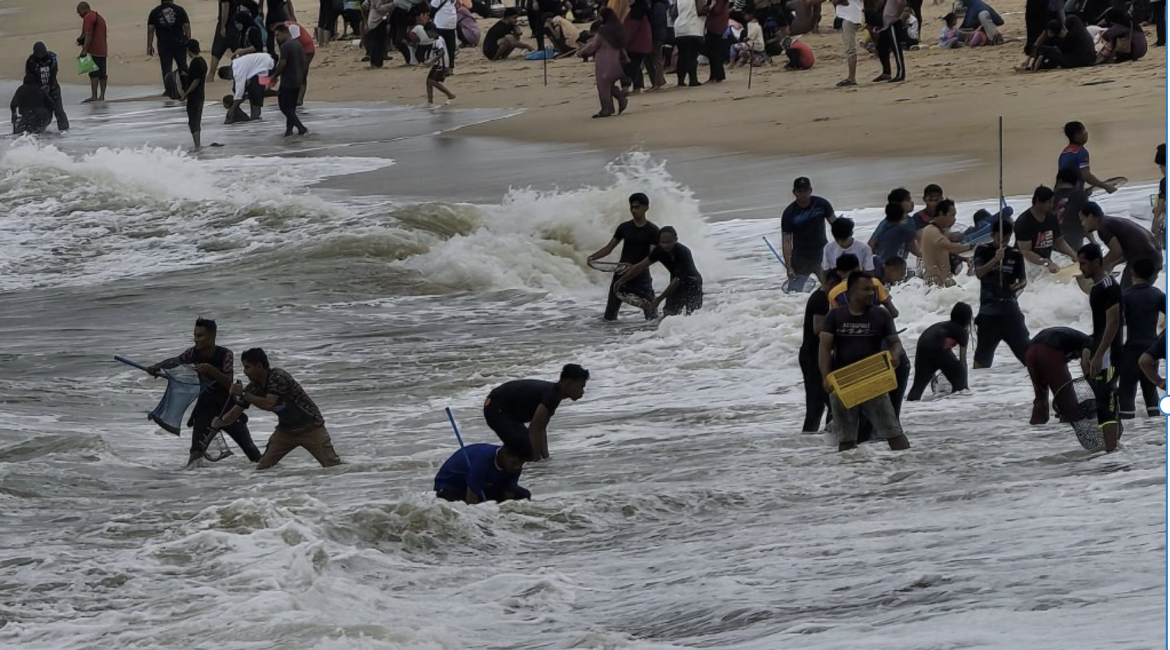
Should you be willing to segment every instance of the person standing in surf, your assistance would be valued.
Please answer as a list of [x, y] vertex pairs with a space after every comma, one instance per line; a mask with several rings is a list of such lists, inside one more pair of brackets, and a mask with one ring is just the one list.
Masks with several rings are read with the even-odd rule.
[[1153, 343], [1142, 355], [1139, 360], [1139, 364], [1145, 377], [1156, 385], [1160, 389], [1165, 392], [1167, 387], [1165, 378], [1160, 375], [1158, 365], [1160, 361], [1166, 359], [1166, 333], [1164, 330]]
[[798, 276], [811, 276], [822, 277], [821, 265], [827, 240], [824, 224], [833, 224], [837, 218], [832, 206], [826, 199], [812, 194], [812, 184], [808, 177], [799, 177], [794, 180], [793, 189], [794, 200], [784, 211], [781, 219], [782, 247], [788, 280], [793, 280]]
[[623, 278], [619, 279], [614, 288], [614, 292], [622, 292], [629, 279], [647, 271], [650, 265], [656, 262], [661, 263], [670, 273], [671, 281], [665, 290], [650, 302], [648, 310], [654, 312], [665, 301], [663, 312], [664, 316], [670, 316], [682, 314], [688, 315], [702, 308], [703, 300], [703, 279], [696, 267], [691, 250], [679, 242], [676, 230], [671, 225], [660, 228], [659, 245], [650, 252], [647, 258], [629, 268]]
[[1063, 239], [1074, 252], [1086, 243], [1096, 243], [1092, 241], [1085, 242], [1086, 236], [1080, 221], [1080, 209], [1089, 199], [1083, 190], [1077, 188], [1077, 184], [1080, 178], [1079, 171], [1072, 169], [1065, 169], [1058, 172], [1054, 189], [1054, 204]]
[[1001, 218], [998, 222], [992, 224], [990, 243], [977, 247], [973, 257], [976, 277], [980, 280], [980, 304], [979, 313], [975, 320], [978, 336], [973, 365], [973, 369], [990, 368], [993, 364], [995, 353], [1000, 342], [1006, 342], [1020, 363], [1026, 365], [1026, 352], [1031, 339], [1016, 297], [1027, 285], [1023, 256], [1010, 245], [1014, 225], [1009, 220]]
[[266, 352], [258, 347], [244, 351], [242, 358], [244, 371], [250, 382], [246, 388], [238, 382], [231, 385], [230, 392], [236, 403], [226, 415], [213, 421], [213, 427], [228, 427], [243, 415], [243, 411], [251, 406], [277, 413], [278, 423], [256, 468], [262, 470], [276, 466], [288, 453], [302, 446], [325, 468], [340, 464], [341, 460], [335, 451], [323, 417], [318, 407], [296, 380], [283, 369], [271, 367]]
[[901, 358], [902, 346], [889, 311], [873, 306], [874, 286], [869, 275], [862, 272], [853, 272], [846, 283], [849, 300], [849, 307], [835, 309], [825, 318], [820, 336], [818, 363], [823, 387], [829, 398], [838, 438], [838, 451], [845, 451], [857, 447], [860, 419], [863, 414], [873, 426], [873, 438], [886, 440], [892, 450], [909, 450], [910, 444], [904, 433], [888, 393], [882, 395], [847, 409], [833, 390], [828, 378], [833, 371], [880, 353], [885, 345], [894, 359]]
[[1062, 268], [1051, 259], [1054, 250], [1076, 261], [1076, 252], [1063, 238], [1061, 225], [1054, 211], [1055, 201], [1055, 191], [1045, 186], [1040, 186], [1035, 189], [1032, 199], [1031, 207], [1018, 217], [1014, 225], [1018, 249], [1029, 263], [1047, 268], [1050, 273], [1056, 273]]
[[[927, 387], [937, 372], [941, 371], [952, 386], [951, 391], [956, 392], [968, 389], [967, 356], [970, 330], [973, 318], [972, 308], [967, 303], [959, 302], [952, 309], [949, 320], [931, 325], [923, 332], [917, 343], [914, 365], [914, 381], [907, 397], [907, 401], [919, 401]], [[952, 350], [956, 347], [960, 348], [958, 358]]]
[[839, 275], [834, 267], [825, 271], [824, 281], [810, 296], [806, 304], [804, 316], [802, 342], [798, 354], [798, 362], [802, 373], [805, 393], [805, 416], [801, 433], [816, 433], [820, 431], [822, 418], [829, 412], [828, 424], [831, 420], [828, 398], [822, 384], [818, 361], [820, 342], [820, 334], [825, 318], [832, 308], [828, 293], [839, 284]]
[[1132, 284], [1132, 270], [1134, 262], [1143, 259], [1149, 260], [1153, 264], [1155, 272], [1161, 271], [1163, 259], [1161, 252], [1151, 232], [1129, 220], [1105, 216], [1102, 209], [1096, 202], [1088, 201], [1081, 207], [1080, 218], [1085, 233], [1097, 233], [1101, 243], [1108, 247], [1109, 253], [1104, 258], [1103, 263], [1106, 274], [1111, 273], [1118, 264], [1126, 263], [1120, 278], [1120, 285], [1123, 290]]
[[502, 446], [483, 443], [469, 445], [453, 453], [442, 465], [435, 477], [434, 486], [437, 498], [452, 502], [462, 502], [472, 505], [481, 503], [484, 499], [498, 503], [513, 500], [529, 500], [532, 492], [518, 485], [523, 466], [532, 453], [530, 447], [518, 440]]
[[1034, 388], [1034, 403], [1029, 423], [1034, 426], [1047, 424], [1049, 420], [1049, 390], [1053, 394], [1057, 408], [1062, 420], [1076, 418], [1078, 409], [1076, 397], [1070, 385], [1073, 380], [1068, 370], [1068, 361], [1081, 360], [1085, 375], [1093, 348], [1093, 342], [1091, 337], [1075, 329], [1066, 327], [1052, 327], [1040, 331], [1032, 340], [1026, 354], [1026, 366]]
[[1118, 377], [1115, 368], [1124, 355], [1123, 329], [1124, 319], [1122, 289], [1118, 282], [1106, 271], [1101, 248], [1095, 244], [1087, 244], [1078, 251], [1078, 261], [1082, 274], [1093, 282], [1090, 298], [1093, 326], [1093, 353], [1086, 378], [1092, 387], [1096, 403], [1098, 424], [1102, 429], [1106, 452], [1115, 451], [1121, 433], [1116, 391]]
[[201, 125], [208, 71], [208, 65], [205, 59], [201, 56], [200, 43], [195, 39], [191, 39], [186, 42], [186, 51], [192, 58], [187, 65], [188, 75], [188, 86], [180, 91], [179, 100], [185, 100], [189, 127], [194, 142], [193, 151], [199, 151], [201, 147]]
[[44, 43], [36, 42], [33, 48], [33, 54], [26, 60], [26, 75], [32, 74], [37, 77], [43, 89], [54, 102], [54, 111], [58, 132], [66, 132], [69, 128], [69, 121], [64, 109], [60, 86], [58, 79], [59, 68], [57, 55], [53, 52], [49, 51]]
[[[659, 240], [660, 232], [658, 226], [647, 219], [647, 213], [650, 203], [649, 198], [642, 192], [631, 194], [629, 201], [631, 220], [621, 223], [616, 229], [609, 243], [587, 258], [591, 263], [609, 256], [620, 241], [623, 245], [619, 261], [632, 266], [646, 260]], [[616, 288], [619, 282], [625, 277], [626, 292], [643, 299], [648, 303], [654, 299], [653, 279], [649, 271], [645, 270], [637, 276], [630, 276], [628, 266], [626, 271], [614, 273], [608, 294], [604, 317], [608, 321], [616, 321], [622, 303], [617, 295]], [[655, 310], [647, 308], [643, 310], [648, 321], [657, 317]]]
[[1085, 147], [1089, 138], [1089, 133], [1084, 124], [1078, 121], [1074, 121], [1064, 124], [1064, 133], [1069, 143], [1062, 151], [1058, 157], [1058, 171], [1067, 169], [1076, 171], [1079, 177], [1077, 186], [1077, 190], [1082, 190], [1087, 186], [1103, 189], [1110, 194], [1116, 192], [1116, 187], [1098, 179], [1091, 171], [1089, 152]]
[[221, 429], [233, 439], [250, 461], [257, 462], [262, 457], [251, 437], [245, 418], [220, 426], [215, 421], [224, 411], [230, 399], [229, 390], [232, 385], [234, 372], [234, 357], [232, 350], [216, 345], [217, 325], [214, 320], [198, 318], [195, 323], [193, 335], [194, 345], [176, 357], [170, 358], [147, 368], [147, 372], [157, 378], [161, 370], [174, 368], [180, 365], [192, 364], [199, 375], [202, 390], [187, 424], [193, 428], [188, 464], [202, 458], [216, 430]]
[[567, 398], [575, 402], [582, 398], [589, 378], [589, 371], [576, 364], [568, 364], [563, 367], [557, 382], [531, 379], [509, 381], [493, 389], [485, 400], [483, 407], [485, 421], [506, 446], [517, 448], [530, 447], [530, 455], [526, 460], [538, 461], [549, 458], [547, 428], [560, 403]]
[[294, 128], [299, 136], [305, 136], [309, 132], [297, 115], [297, 108], [307, 69], [306, 54], [300, 41], [292, 36], [289, 25], [281, 24], [275, 27], [275, 33], [280, 49], [280, 58], [271, 76], [281, 79], [278, 97], [279, 110], [286, 116], [286, 129], [283, 137], [293, 136]]
[[1144, 377], [1139, 366], [1140, 357], [1156, 339], [1160, 315], [1166, 314], [1166, 296], [1162, 290], [1153, 285], [1159, 273], [1149, 259], [1141, 259], [1133, 264], [1133, 284], [1124, 290], [1122, 310], [1124, 314], [1125, 330], [1124, 358], [1119, 360], [1120, 372], [1119, 394], [1120, 415], [1123, 420], [1136, 418], [1136, 398], [1139, 385], [1141, 389], [1148, 417], [1161, 417], [1158, 401], [1159, 397], [1154, 384]]

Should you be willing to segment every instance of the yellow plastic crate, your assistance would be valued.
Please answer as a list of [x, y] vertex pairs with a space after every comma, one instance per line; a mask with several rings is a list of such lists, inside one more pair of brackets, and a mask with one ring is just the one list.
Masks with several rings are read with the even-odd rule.
[[834, 371], [828, 375], [828, 380], [838, 398], [846, 408], [851, 408], [896, 389], [897, 381], [893, 359], [887, 350], [879, 353]]

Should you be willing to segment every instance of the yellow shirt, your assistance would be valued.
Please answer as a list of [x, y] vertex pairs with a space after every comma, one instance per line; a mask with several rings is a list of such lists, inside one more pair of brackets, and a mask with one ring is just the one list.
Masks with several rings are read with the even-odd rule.
[[[883, 304], [890, 300], [890, 294], [882, 282], [876, 278], [871, 278], [876, 291], [876, 299], [878, 304]], [[840, 282], [831, 290], [829, 296], [830, 306], [836, 306], [838, 297], [842, 295], [846, 289], [846, 282]]]

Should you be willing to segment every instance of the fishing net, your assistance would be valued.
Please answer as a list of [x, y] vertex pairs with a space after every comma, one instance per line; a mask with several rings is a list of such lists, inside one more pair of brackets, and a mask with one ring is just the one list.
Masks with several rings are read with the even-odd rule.
[[[1096, 397], [1090, 382], [1083, 377], [1070, 382], [1060, 389], [1060, 392], [1070, 391], [1075, 402], [1075, 410], [1071, 413], [1058, 412], [1059, 417], [1071, 424], [1079, 443], [1087, 450], [1096, 451], [1104, 450], [1104, 440], [1102, 431], [1097, 422], [1097, 406]], [[1067, 403], [1072, 404], [1071, 400], [1063, 399], [1063, 394], [1058, 394], [1057, 404]]]
[[180, 435], [183, 423], [183, 418], [187, 410], [198, 398], [202, 390], [199, 377], [193, 366], [184, 365], [160, 371], [167, 380], [167, 388], [162, 399], [152, 412], [147, 417], [165, 430], [175, 435]]
[[227, 444], [221, 431], [213, 431], [207, 441], [203, 451], [204, 458], [211, 462], [217, 462], [234, 454]]
[[592, 268], [599, 271], [613, 273], [620, 273], [625, 271], [631, 264], [619, 262], [591, 261], [587, 264]]

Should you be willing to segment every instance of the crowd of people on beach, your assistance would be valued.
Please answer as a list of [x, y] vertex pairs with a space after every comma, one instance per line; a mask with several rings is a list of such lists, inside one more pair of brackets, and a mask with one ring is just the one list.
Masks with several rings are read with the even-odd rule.
[[[310, 69], [318, 46], [349, 37], [359, 39], [370, 68], [381, 68], [396, 50], [405, 65], [428, 67], [424, 89], [430, 104], [437, 89], [451, 102], [456, 96], [446, 85], [461, 49], [479, 48], [486, 59], [499, 62], [520, 51], [530, 60], [576, 56], [593, 60], [600, 109], [594, 118], [612, 117], [626, 111], [631, 93], [666, 90], [668, 75], [675, 75], [678, 88], [725, 82], [728, 69], [763, 66], [780, 57], [786, 70], [804, 70], [815, 66], [816, 54], [801, 36], [822, 31], [822, 0], [525, 0], [510, 8], [477, 0], [320, 0], [317, 25], [311, 30], [298, 22], [293, 0], [218, 0], [209, 66], [186, 11], [173, 0], [161, 0], [147, 15], [147, 55], [158, 57], [166, 96], [185, 102], [194, 148], [198, 150], [207, 85], [219, 79], [232, 81], [231, 93], [223, 97], [227, 125], [261, 118], [265, 98], [274, 97], [285, 119], [285, 136], [308, 134], [297, 113], [306, 96]], [[1165, 0], [1028, 0], [1025, 13], [1024, 61], [1019, 72], [1141, 60], [1149, 46], [1142, 24], [1155, 26], [1155, 48], [1165, 45]], [[837, 87], [857, 86], [858, 49], [876, 54], [882, 68], [874, 83], [906, 80], [906, 52], [926, 46], [946, 49], [1002, 45], [1004, 19], [984, 0], [954, 0], [953, 10], [942, 16], [938, 43], [924, 46], [923, 0], [831, 0], [835, 15], [831, 28], [840, 32], [848, 71]], [[58, 56], [39, 42], [26, 63], [23, 82], [11, 101], [13, 133], [41, 133], [56, 119], [60, 132], [70, 127], [61, 98]], [[92, 102], [106, 101], [110, 46], [106, 21], [87, 1], [76, 5], [83, 29], [78, 39], [78, 69], [90, 77]], [[705, 83], [698, 78], [701, 59], [710, 69]], [[526, 42], [520, 19], [525, 19], [535, 45]], [[477, 17], [492, 24], [482, 31]]]

